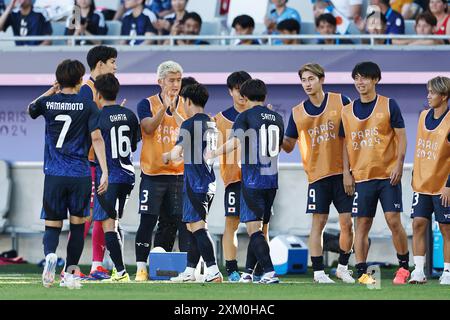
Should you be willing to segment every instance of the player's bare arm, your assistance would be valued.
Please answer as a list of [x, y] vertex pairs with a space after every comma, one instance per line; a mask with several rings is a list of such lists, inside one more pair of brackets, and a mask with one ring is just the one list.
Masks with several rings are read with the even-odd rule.
[[343, 179], [344, 189], [346, 193], [350, 196], [354, 195], [355, 187], [355, 182], [354, 178], [351, 173], [350, 168], [348, 155], [347, 150], [345, 143], [343, 145]]
[[403, 128], [394, 128], [395, 133], [398, 139], [397, 154], [397, 160], [396, 165], [390, 176], [390, 181], [392, 185], [397, 185], [401, 180], [403, 172], [403, 166], [405, 158], [406, 152], [406, 147], [407, 143], [406, 138], [406, 130]]
[[106, 161], [105, 144], [99, 128], [91, 133], [92, 146], [93, 146], [97, 159], [100, 165], [102, 171], [102, 175], [100, 181], [97, 191], [99, 195], [103, 194], [107, 191], [108, 185], [108, 170]]
[[221, 155], [230, 153], [232, 152], [240, 146], [240, 142], [238, 138], [234, 137], [232, 137], [224, 144], [215, 150], [210, 151], [206, 152], [205, 156], [205, 160], [210, 160], [215, 158]]
[[158, 127], [162, 121], [164, 116], [165, 111], [166, 112], [165, 108], [161, 108], [156, 114], [154, 117], [148, 117], [142, 120], [141, 122], [141, 126], [147, 135], [148, 134], [152, 134]]
[[442, 190], [442, 194], [441, 194], [440, 198], [442, 201], [442, 205], [445, 207], [450, 207], [450, 187], [444, 187]]
[[27, 109], [28, 114], [29, 112], [30, 105], [35, 104], [40, 98], [44, 97], [51, 96], [59, 92], [60, 90], [59, 85], [57, 81], [56, 80], [50, 89], [49, 89], [37, 98], [32, 101], [29, 105]]
[[283, 150], [287, 153], [291, 153], [295, 147], [296, 139], [285, 136], [284, 137], [283, 142], [281, 146]]

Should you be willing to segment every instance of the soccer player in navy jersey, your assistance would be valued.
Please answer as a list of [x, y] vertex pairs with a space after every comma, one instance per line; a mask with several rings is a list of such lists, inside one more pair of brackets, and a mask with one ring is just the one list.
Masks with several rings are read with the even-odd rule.
[[[140, 137], [139, 123], [135, 114], [130, 110], [117, 104], [116, 99], [120, 85], [118, 81], [113, 74], [109, 73], [96, 78], [95, 86], [97, 90], [97, 97], [102, 107], [99, 119], [99, 125], [106, 147], [106, 156], [109, 173], [109, 187], [105, 194], [96, 196], [94, 202], [94, 211], [93, 220], [102, 224], [107, 249], [115, 266], [115, 270], [112, 274], [111, 280], [117, 282], [129, 282], [130, 279], [123, 262], [121, 239], [118, 232], [118, 220], [122, 217], [125, 204], [134, 186], [135, 179], [134, 168], [132, 162], [132, 152], [136, 151], [138, 141]], [[96, 185], [101, 180], [102, 171], [97, 161], [96, 166]]]
[[218, 132], [213, 121], [204, 111], [209, 95], [207, 90], [202, 84], [193, 84], [184, 88], [180, 95], [184, 98], [185, 110], [189, 118], [182, 123], [179, 136], [175, 146], [171, 151], [162, 155], [163, 163], [167, 164], [171, 161], [180, 161], [183, 157], [184, 163], [183, 215], [183, 222], [187, 224], [188, 233], [190, 238], [187, 260], [187, 266], [184, 272], [171, 279], [171, 281], [180, 282], [195, 281], [195, 270], [201, 255], [207, 267], [204, 282], [222, 282], [223, 278], [217, 266], [212, 240], [206, 228], [206, 219], [216, 190], [213, 162], [204, 160], [204, 153], [213, 150], [217, 147], [217, 136]]
[[239, 147], [241, 148], [241, 166], [242, 176], [240, 212], [240, 221], [246, 224], [248, 233], [250, 237], [249, 247], [264, 270], [264, 274], [260, 282], [264, 284], [278, 283], [279, 279], [275, 275], [273, 264], [270, 255], [269, 245], [262, 231], [263, 225], [269, 223], [272, 212], [272, 207], [278, 186], [278, 157], [283, 140], [284, 130], [284, 123], [281, 115], [264, 105], [267, 93], [266, 86], [263, 81], [256, 79], [249, 79], [241, 85], [240, 92], [246, 101], [248, 109], [238, 116], [233, 126], [233, 136], [223, 145], [207, 155], [207, 159], [211, 159], [225, 153], [229, 153]]
[[[6, 31], [10, 25], [15, 36], [19, 36], [23, 37], [30, 36], [36, 36], [51, 35], [53, 31], [49, 18], [45, 9], [37, 8], [33, 7], [33, 0], [24, 0], [20, 1], [16, 0], [11, 0], [11, 1], [3, 13], [0, 18], [0, 31]], [[21, 46], [28, 45], [32, 46], [41, 45], [50, 45], [52, 41], [48, 40], [43, 41], [16, 41], [16, 46]], [[20, 7], [15, 8], [16, 3], [21, 3]]]
[[67, 211], [70, 215], [70, 236], [67, 246], [67, 257], [64, 275], [61, 285], [68, 285], [73, 282], [74, 277], [71, 272], [76, 271], [83, 248], [84, 242], [83, 238], [85, 217], [89, 215], [89, 205], [91, 190], [91, 177], [88, 158], [88, 153], [91, 141], [102, 171], [97, 190], [99, 195], [106, 193], [108, 186], [108, 171], [105, 153], [105, 145], [98, 124], [99, 109], [92, 101], [82, 98], [78, 93], [85, 70], [83, 64], [76, 60], [65, 60], [58, 65], [56, 72], [57, 84], [31, 103], [28, 108], [31, 118], [35, 119], [42, 115], [45, 119], [46, 128], [45, 139], [44, 171], [45, 175], [43, 205], [40, 219], [45, 219], [45, 232], [43, 240], [45, 257], [45, 265], [42, 277], [43, 285], [48, 288], [53, 284], [57, 260], [56, 251], [63, 222], [67, 217]]

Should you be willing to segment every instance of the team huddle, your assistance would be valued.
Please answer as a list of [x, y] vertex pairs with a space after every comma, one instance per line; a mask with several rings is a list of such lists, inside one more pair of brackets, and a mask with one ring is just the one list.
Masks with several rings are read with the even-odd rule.
[[[414, 271], [410, 273], [407, 237], [399, 216], [403, 209], [401, 181], [406, 150], [405, 124], [396, 100], [376, 94], [376, 86], [381, 79], [381, 70], [374, 62], [361, 62], [354, 67], [352, 75], [359, 98], [353, 101], [341, 94], [322, 91], [326, 73], [320, 65], [310, 62], [299, 69], [299, 77], [308, 99], [293, 108], [285, 131], [283, 117], [266, 104], [267, 88], [263, 81], [253, 78], [245, 71], [232, 72], [226, 81], [234, 105], [212, 117], [204, 112], [209, 96], [206, 87], [192, 78], [182, 78], [183, 69], [177, 62], [167, 61], [159, 65], [157, 75], [160, 93], [142, 100], [137, 107], [138, 115], [116, 101], [120, 85], [115, 76], [117, 51], [112, 47], [96, 46], [89, 51], [87, 59], [91, 72], [91, 78], [83, 85], [84, 65], [76, 60], [66, 60], [57, 65], [55, 85], [28, 106], [29, 115], [34, 119], [41, 115], [45, 118], [44, 194], [41, 218], [45, 220], [43, 285], [48, 288], [55, 282], [56, 252], [63, 221], [70, 213], [70, 232], [67, 248], [66, 264], [61, 275], [61, 286], [72, 286], [84, 278], [114, 282], [130, 282], [123, 260], [123, 236], [119, 221], [123, 214], [126, 201], [134, 187], [135, 175], [131, 157], [141, 139], [141, 180], [139, 188], [139, 206], [140, 222], [135, 241], [137, 271], [134, 281], [148, 281], [147, 263], [152, 243], [152, 235], [156, 225], [171, 225], [169, 250], [173, 247], [174, 236], [178, 230], [179, 250], [188, 253], [186, 270], [170, 280], [176, 282], [196, 281], [196, 268], [201, 258], [206, 264], [204, 282], [223, 282], [212, 240], [207, 228], [207, 217], [215, 192], [214, 158], [220, 157], [220, 171], [225, 187], [224, 205], [225, 219], [223, 245], [228, 281], [269, 284], [279, 283], [270, 255], [268, 228], [278, 187], [278, 156], [281, 151], [290, 152], [298, 145], [309, 184], [307, 196], [307, 213], [313, 215], [309, 246], [315, 283], [334, 283], [324, 271], [322, 236], [332, 202], [339, 213], [340, 233], [340, 251], [336, 277], [346, 283], [376, 284], [366, 264], [369, 248], [368, 235], [380, 200], [399, 262], [393, 284], [425, 283], [426, 230], [434, 212], [444, 239], [444, 271], [439, 283], [450, 285], [450, 117], [448, 103], [450, 95], [450, 78], [435, 77], [427, 83], [429, 109], [422, 112], [419, 119], [412, 182], [414, 194], [412, 207]], [[89, 276], [83, 275], [77, 267], [92, 220], [93, 222], [93, 262]], [[245, 223], [249, 237], [244, 273], [238, 271], [236, 233], [240, 222]], [[103, 265], [104, 244], [114, 265], [110, 275]], [[347, 265], [352, 251], [355, 255], [356, 281]]]

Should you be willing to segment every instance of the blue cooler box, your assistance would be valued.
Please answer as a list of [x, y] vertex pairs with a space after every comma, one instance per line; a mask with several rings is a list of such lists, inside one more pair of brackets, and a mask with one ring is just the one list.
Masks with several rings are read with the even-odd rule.
[[183, 252], [150, 252], [149, 257], [149, 278], [152, 280], [170, 280], [171, 277], [176, 277], [180, 273], [184, 271], [186, 267], [187, 263], [187, 253]]
[[307, 273], [308, 249], [306, 245], [299, 237], [290, 235], [281, 235], [272, 239], [269, 244], [270, 248], [270, 253], [276, 274], [281, 275], [289, 273]]

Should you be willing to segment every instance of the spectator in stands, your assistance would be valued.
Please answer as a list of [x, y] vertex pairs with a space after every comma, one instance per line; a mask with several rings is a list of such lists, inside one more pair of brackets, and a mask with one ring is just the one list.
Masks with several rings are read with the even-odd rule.
[[335, 9], [345, 17], [350, 20], [353, 20], [356, 24], [361, 20], [362, 12], [362, 8], [363, 0], [332, 0], [327, 2], [331, 2]]
[[152, 0], [148, 2], [148, 6], [151, 11], [155, 13], [158, 17], [162, 18], [169, 14], [173, 13], [172, 5], [172, 1], [170, 0]]
[[174, 12], [165, 16], [164, 19], [158, 20], [157, 24], [157, 28], [160, 32], [160, 34], [165, 35], [170, 34], [171, 27], [176, 23], [180, 23], [188, 12], [187, 13], [186, 7], [189, 0], [171, 0], [172, 8]]
[[447, 0], [429, 0], [429, 11], [436, 17], [437, 21], [437, 28], [434, 34], [439, 35], [450, 35], [450, 16], [448, 13], [448, 5]]
[[[16, 0], [12, 0], [6, 8], [6, 9], [0, 17], [0, 31], [6, 31], [10, 25], [12, 27], [14, 35], [23, 37], [30, 36], [35, 36], [52, 35], [52, 27], [45, 10], [33, 7], [33, 0], [24, 0], [20, 1]], [[16, 41], [16, 46], [31, 45], [29, 46], [42, 45], [50, 45], [52, 41], [48, 40], [43, 41]], [[17, 3], [21, 3], [20, 8], [15, 8]]]
[[[299, 13], [294, 9], [287, 6], [288, 0], [270, 0], [274, 6], [270, 11], [269, 15], [265, 17], [265, 23], [267, 30], [268, 34], [276, 33], [276, 25], [282, 21], [288, 19], [293, 19], [297, 20], [300, 25], [301, 23], [301, 18]], [[280, 43], [282, 41], [277, 41]]]
[[[378, 11], [373, 11], [366, 17], [366, 32], [369, 34], [378, 35], [382, 35], [386, 34], [387, 28], [387, 21], [386, 16], [382, 13]], [[375, 39], [373, 43], [380, 45], [388, 45], [392, 44], [391, 39]], [[363, 41], [362, 42], [370, 43], [370, 41]]]
[[[140, 35], [150, 36], [158, 33], [153, 25], [157, 19], [156, 15], [149, 9], [144, 7], [144, 0], [125, 0], [124, 4], [126, 9], [128, 10], [122, 18], [122, 22], [121, 35]], [[119, 43], [121, 44], [138, 45], [143, 44], [145, 45], [155, 43], [151, 40], [133, 40], [123, 40]]]
[[393, 10], [390, 6], [390, 0], [371, 0], [371, 4], [375, 7], [371, 7], [376, 11], [380, 11], [385, 16], [387, 23], [386, 30], [386, 34], [405, 34], [405, 26], [404, 19], [399, 12]]
[[[201, 31], [202, 21], [200, 15], [195, 12], [190, 12], [185, 15], [183, 20], [178, 24], [174, 24], [171, 30], [171, 35], [199, 35]], [[209, 43], [205, 41], [197, 39], [198, 40], [175, 40], [176, 45], [208, 45]], [[170, 43], [169, 39], [164, 42], [166, 45]]]
[[[248, 16], [250, 15], [240, 15], [235, 17], [232, 23], [232, 28], [234, 28], [236, 36], [237, 35], [252, 35], [255, 27], [255, 23], [252, 17]], [[256, 39], [250, 39], [246, 40], [237, 40], [236, 45], [258, 45], [262, 43]]]
[[[85, 36], [96, 35], [106, 35], [108, 30], [105, 19], [101, 11], [96, 11], [95, 0], [75, 0], [74, 5], [79, 8], [76, 9], [78, 10], [74, 10], [74, 14], [80, 13], [82, 17], [78, 18], [73, 15], [68, 18], [66, 24], [65, 35]], [[81, 41], [77, 41], [77, 44], [86, 45], [84, 44], [97, 45], [101, 44], [101, 41], [95, 40], [87, 41], [83, 40]]]
[[[430, 12], [426, 11], [418, 16], [416, 19], [415, 30], [417, 35], [433, 35], [436, 29], [437, 25], [437, 20], [435, 16]], [[406, 39], [393, 39], [393, 44], [404, 45], [437, 45], [444, 44], [444, 40], [428, 39], [422, 39], [412, 40]]]
[[404, 4], [402, 8], [402, 12], [401, 12], [404, 19], [414, 19], [420, 14], [428, 10], [429, 0], [413, 0], [413, 2]]
[[326, 9], [331, 5], [332, 5], [330, 1], [331, 0], [315, 0], [313, 4], [313, 11], [314, 19], [316, 19], [322, 14], [327, 13]]
[[[330, 13], [326, 13], [319, 16], [316, 20], [316, 28], [320, 35], [334, 35], [339, 34], [336, 32], [337, 28], [337, 22], [335, 16]], [[352, 40], [346, 39], [322, 39], [318, 41], [318, 44], [336, 45], [347, 44], [353, 44]]]
[[[277, 24], [277, 28], [278, 32], [282, 35], [299, 35], [301, 27], [297, 20], [293, 19], [286, 19]], [[282, 39], [282, 44], [287, 45], [291, 45], [300, 44], [300, 40], [296, 39]]]

